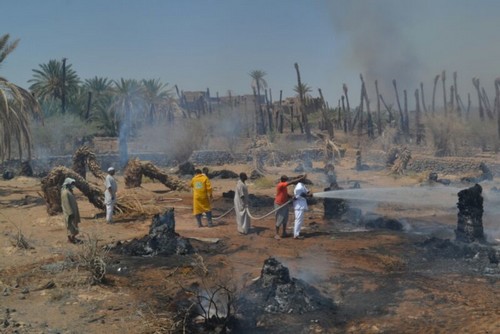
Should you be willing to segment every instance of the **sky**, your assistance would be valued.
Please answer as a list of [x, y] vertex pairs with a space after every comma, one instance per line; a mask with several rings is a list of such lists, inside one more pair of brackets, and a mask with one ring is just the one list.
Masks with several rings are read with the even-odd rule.
[[330, 105], [336, 105], [342, 93], [342, 84], [347, 84], [353, 101], [359, 100], [360, 74], [365, 78], [369, 92], [373, 91], [374, 81], [378, 80], [381, 91], [387, 101], [393, 101], [392, 79], [396, 79], [401, 90], [407, 89], [410, 97], [423, 81], [427, 96], [431, 93], [434, 76], [445, 70], [450, 84], [453, 72], [457, 71], [459, 94], [473, 93], [471, 79], [477, 76], [488, 92], [492, 92], [494, 79], [500, 76], [500, 19], [500, 1], [495, 0], [117, 0], [2, 0], [0, 6], [3, 15], [0, 21], [0, 35], [10, 34], [11, 40], [20, 39], [18, 47], [0, 66], [0, 76], [27, 89], [34, 70], [51, 60], [65, 58], [82, 80], [97, 76], [112, 79], [156, 79], [185, 91], [210, 90], [211, 94], [252, 94], [250, 71], [262, 70], [275, 101], [282, 89], [284, 97], [293, 96], [297, 81], [294, 63], [299, 63], [302, 81], [312, 88], [312, 95], [317, 97], [319, 87]]

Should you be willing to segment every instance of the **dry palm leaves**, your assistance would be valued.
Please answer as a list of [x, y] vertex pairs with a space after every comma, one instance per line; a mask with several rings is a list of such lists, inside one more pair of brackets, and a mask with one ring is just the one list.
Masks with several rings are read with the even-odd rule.
[[150, 162], [142, 162], [137, 158], [129, 160], [125, 168], [124, 172], [125, 184], [127, 188], [131, 188], [140, 187], [142, 182], [142, 175], [146, 176], [152, 179], [155, 179], [159, 181], [167, 187], [173, 190], [186, 190], [188, 189], [186, 185], [183, 181], [177, 179], [169, 176], [154, 165]]
[[161, 213], [164, 209], [164, 206], [158, 206], [157, 201], [153, 199], [145, 199], [141, 198], [136, 194], [126, 194], [117, 198], [120, 205], [116, 210], [125, 216], [148, 216]]
[[404, 174], [404, 173], [409, 162], [411, 158], [411, 151], [407, 148], [405, 147], [399, 155], [391, 169], [391, 173], [396, 174]]
[[89, 169], [96, 178], [103, 179], [105, 178], [105, 174], [103, 173], [94, 153], [90, 149], [89, 147], [84, 145], [78, 149], [75, 153], [73, 157], [73, 170], [77, 173], [83, 178], [85, 179], [86, 175], [86, 165], [88, 165]]

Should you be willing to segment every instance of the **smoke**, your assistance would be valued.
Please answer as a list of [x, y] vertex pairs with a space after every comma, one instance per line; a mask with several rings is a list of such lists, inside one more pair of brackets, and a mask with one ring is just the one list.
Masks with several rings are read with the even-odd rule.
[[395, 2], [388, 6], [387, 2], [373, 1], [345, 1], [342, 5], [331, 10], [333, 16], [332, 20], [335, 29], [340, 35], [345, 44], [344, 61], [353, 69], [363, 74], [365, 80], [369, 85], [378, 79], [381, 90], [389, 90], [392, 79], [397, 79], [404, 87], [415, 83], [415, 78], [421, 65], [416, 55], [415, 47], [405, 35], [403, 27], [404, 17], [398, 14], [404, 6], [399, 2]]
[[498, 223], [498, 217], [500, 217], [500, 191], [486, 190], [483, 187], [483, 210], [484, 208], [483, 217], [483, 224], [484, 232], [486, 237], [489, 242], [497, 243], [500, 242], [500, 226]]
[[194, 117], [184, 120], [182, 115], [175, 115], [176, 119], [173, 123], [159, 121], [151, 125], [145, 123], [138, 132], [137, 137], [133, 139], [135, 147], [131, 147], [131, 151], [138, 151], [161, 152], [171, 159], [180, 163], [186, 161], [195, 150], [212, 149], [228, 150], [233, 153], [241, 143], [240, 137], [248, 131], [246, 130], [251, 128], [251, 119], [248, 115], [249, 112], [242, 107], [233, 108], [216, 106], [222, 110], [213, 110], [211, 115], [205, 115], [198, 118]]
[[[500, 57], [500, 46], [494, 42], [497, 38], [498, 27], [496, 15], [500, 10], [500, 2], [490, 0], [474, 1], [458, 0], [454, 1], [428, 0], [413, 1], [393, 0], [364, 1], [359, 0], [336, 1], [324, 2], [331, 14], [331, 20], [339, 41], [338, 50], [343, 54], [343, 63], [347, 68], [340, 71], [348, 72], [363, 73], [371, 101], [374, 99], [374, 81], [378, 80], [380, 91], [385, 96], [393, 96], [392, 80], [396, 78], [400, 92], [404, 89], [408, 90], [408, 95], [412, 96], [414, 90], [423, 82], [426, 96], [430, 96], [433, 78], [443, 71], [447, 72], [447, 83], [451, 82], [452, 74], [456, 71], [458, 75], [458, 91], [464, 102], [468, 92], [474, 92], [471, 78], [478, 77], [488, 93], [492, 93], [494, 79], [500, 75], [497, 64]], [[353, 81], [349, 84], [359, 85], [359, 80]], [[436, 102], [442, 103], [442, 95]]]

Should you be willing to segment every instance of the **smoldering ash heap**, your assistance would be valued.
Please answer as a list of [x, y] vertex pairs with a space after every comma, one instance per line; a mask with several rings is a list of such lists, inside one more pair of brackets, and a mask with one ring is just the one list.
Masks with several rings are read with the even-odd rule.
[[455, 232], [457, 240], [469, 243], [476, 241], [483, 242], [485, 239], [482, 221], [483, 209], [483, 205], [482, 188], [479, 184], [475, 184], [474, 186], [467, 189], [461, 190], [458, 194], [459, 199], [457, 205], [459, 210], [458, 217], [457, 228]]
[[248, 303], [250, 302], [252, 312], [258, 310], [267, 313], [273, 313], [300, 314], [313, 311], [322, 310], [334, 310], [334, 304], [332, 300], [321, 295], [319, 291], [302, 280], [290, 277], [289, 270], [273, 257], [265, 259], [260, 278], [249, 287], [246, 294]]

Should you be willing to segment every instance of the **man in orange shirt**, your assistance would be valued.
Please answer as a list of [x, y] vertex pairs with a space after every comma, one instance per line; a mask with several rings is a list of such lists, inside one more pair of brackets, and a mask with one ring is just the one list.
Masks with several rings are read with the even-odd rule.
[[208, 227], [213, 227], [212, 221], [211, 202], [213, 199], [212, 191], [212, 187], [209, 179], [200, 169], [196, 169], [195, 174], [191, 181], [190, 185], [192, 189], [193, 193], [193, 213], [197, 221], [198, 227], [202, 227], [202, 214], [205, 213], [208, 221]]
[[[282, 175], [276, 189], [276, 194], [274, 204], [275, 209], [279, 208], [276, 212], [276, 225], [275, 223], [276, 230], [275, 239], [280, 239], [287, 236], [286, 231], [286, 227], [288, 222], [289, 210], [289, 205], [285, 204], [293, 197], [289, 195], [287, 186], [294, 185], [306, 178], [307, 175], [299, 176], [290, 181], [286, 175]], [[283, 230], [280, 238], [279, 232], [280, 226], [283, 226]]]

